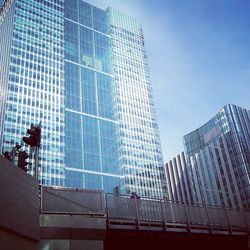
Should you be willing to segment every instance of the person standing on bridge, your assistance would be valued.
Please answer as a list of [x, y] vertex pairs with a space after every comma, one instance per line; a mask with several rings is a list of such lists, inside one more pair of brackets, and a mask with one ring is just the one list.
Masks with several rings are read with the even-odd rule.
[[136, 192], [132, 192], [130, 198], [133, 199], [138, 199], [139, 201], [140, 197]]
[[140, 203], [140, 197], [136, 192], [132, 192], [130, 196], [128, 201], [128, 205], [129, 215], [133, 218], [137, 218], [138, 214], [136, 213], [139, 213]]

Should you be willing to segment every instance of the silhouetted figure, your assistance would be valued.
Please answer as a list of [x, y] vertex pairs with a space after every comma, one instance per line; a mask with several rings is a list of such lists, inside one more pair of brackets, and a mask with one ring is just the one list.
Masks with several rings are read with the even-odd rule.
[[132, 192], [130, 198], [135, 199], [140, 199], [140, 197], [136, 192]]
[[137, 213], [136, 214], [136, 209], [138, 210], [140, 206], [139, 202], [140, 198], [140, 197], [136, 192], [132, 192], [128, 201], [129, 214], [132, 218], [136, 218], [137, 217], [136, 215]]

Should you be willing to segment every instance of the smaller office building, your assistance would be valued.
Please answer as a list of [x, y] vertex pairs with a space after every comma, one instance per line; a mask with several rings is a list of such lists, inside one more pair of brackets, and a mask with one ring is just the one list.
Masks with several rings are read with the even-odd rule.
[[250, 111], [246, 109], [233, 105], [226, 105], [210, 120], [204, 125], [183, 137], [184, 149], [185, 153], [183, 152], [172, 160], [167, 163], [165, 167], [167, 178], [170, 199], [182, 201], [195, 202], [240, 209], [239, 208], [250, 209]]

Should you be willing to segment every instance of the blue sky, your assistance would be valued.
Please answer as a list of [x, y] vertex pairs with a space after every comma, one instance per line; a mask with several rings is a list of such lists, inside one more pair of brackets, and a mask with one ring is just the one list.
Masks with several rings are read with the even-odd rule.
[[216, 114], [225, 104], [232, 103], [250, 109], [250, 21], [250, 0], [244, 0], [115, 0], [86, 0], [86, 1], [103, 9], [111, 6], [131, 15], [137, 18], [143, 27], [148, 57], [160, 131], [163, 153], [165, 162], [175, 156], [183, 150], [182, 136], [192, 131], [202, 125]]

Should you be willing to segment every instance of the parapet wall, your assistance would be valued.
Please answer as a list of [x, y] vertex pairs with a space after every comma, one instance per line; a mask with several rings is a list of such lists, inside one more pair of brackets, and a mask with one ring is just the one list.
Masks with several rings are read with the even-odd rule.
[[3, 231], [7, 231], [11, 234], [15, 234], [19, 237], [27, 238], [29, 240], [38, 241], [40, 237], [39, 232], [39, 188], [38, 181], [31, 176], [26, 173], [22, 170], [16, 167], [11, 163], [5, 159], [1, 154], [0, 157], [0, 227]]

